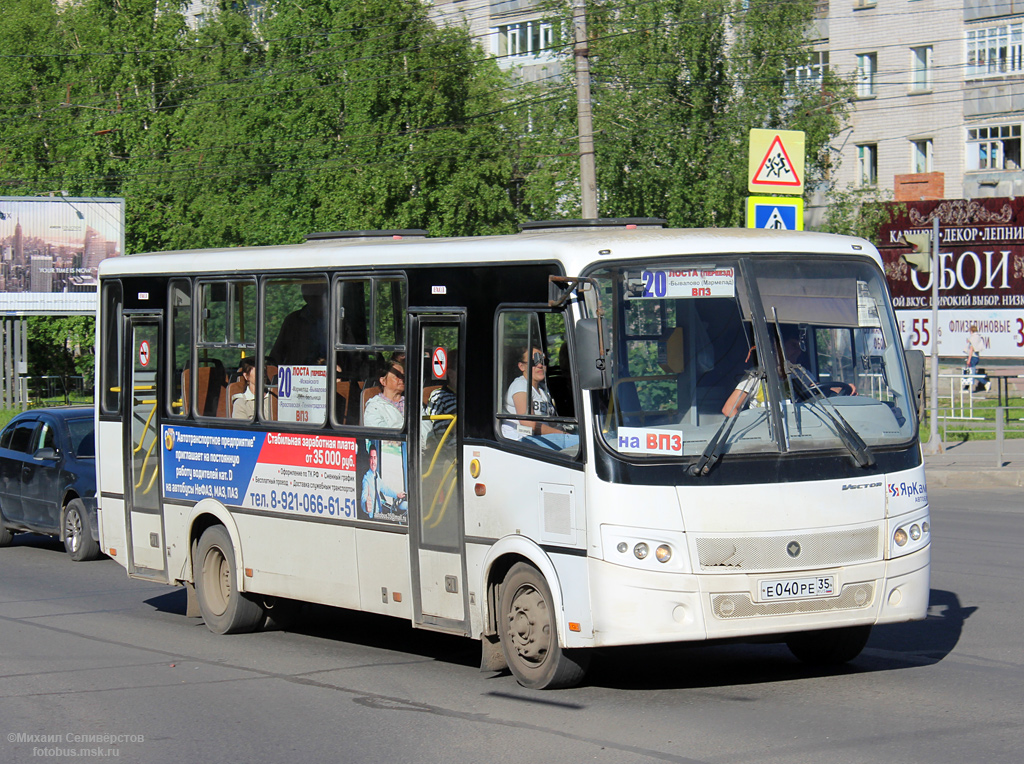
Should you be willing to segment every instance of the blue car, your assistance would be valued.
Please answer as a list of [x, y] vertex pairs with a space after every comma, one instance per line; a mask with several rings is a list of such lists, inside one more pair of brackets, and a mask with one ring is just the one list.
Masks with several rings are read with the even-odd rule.
[[84, 406], [74, 407], [29, 410], [14, 417], [0, 433], [0, 547], [9, 545], [16, 532], [31, 532], [59, 537], [73, 561], [96, 559], [100, 554], [97, 518], [94, 427], [93, 408]]

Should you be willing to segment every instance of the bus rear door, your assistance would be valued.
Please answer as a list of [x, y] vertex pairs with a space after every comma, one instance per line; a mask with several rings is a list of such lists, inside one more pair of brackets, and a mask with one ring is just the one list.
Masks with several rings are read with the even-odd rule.
[[160, 323], [157, 317], [145, 315], [129, 315], [127, 319], [130, 351], [132, 355], [125, 367], [130, 378], [127, 382], [131, 411], [126, 420], [125, 442], [129, 451], [125, 460], [130, 467], [130, 482], [127, 493], [127, 519], [129, 542], [129, 573], [157, 580], [167, 580], [161, 502], [159, 422], [160, 417], [159, 396]]

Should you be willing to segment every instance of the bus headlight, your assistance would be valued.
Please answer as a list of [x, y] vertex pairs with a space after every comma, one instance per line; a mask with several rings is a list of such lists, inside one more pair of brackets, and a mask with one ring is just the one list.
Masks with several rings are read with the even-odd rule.
[[640, 542], [635, 545], [633, 551], [636, 558], [642, 560], [648, 556], [649, 552], [649, 547], [645, 542]]
[[662, 544], [658, 546], [655, 552], [656, 559], [662, 563], [666, 563], [671, 559], [672, 555], [671, 548], [667, 545]]
[[930, 541], [930, 524], [928, 512], [921, 512], [894, 523], [895, 529], [891, 531], [889, 555], [890, 559], [913, 553], [929, 545]]

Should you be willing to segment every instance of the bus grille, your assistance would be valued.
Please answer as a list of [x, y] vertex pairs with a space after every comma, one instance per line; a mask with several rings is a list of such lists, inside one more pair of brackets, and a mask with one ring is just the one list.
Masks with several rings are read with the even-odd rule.
[[879, 547], [879, 530], [878, 525], [859, 529], [813, 533], [795, 533], [787, 535], [727, 538], [723, 537], [697, 537], [696, 544], [700, 566], [703, 571], [734, 572], [773, 571], [830, 567], [880, 559], [882, 551]]
[[715, 617], [721, 619], [730, 619], [795, 614], [818, 613], [842, 610], [864, 609], [873, 605], [874, 584], [870, 583], [861, 583], [844, 586], [838, 597], [801, 600], [793, 600], [764, 603], [754, 602], [748, 593], [718, 594], [712, 596], [712, 607]]

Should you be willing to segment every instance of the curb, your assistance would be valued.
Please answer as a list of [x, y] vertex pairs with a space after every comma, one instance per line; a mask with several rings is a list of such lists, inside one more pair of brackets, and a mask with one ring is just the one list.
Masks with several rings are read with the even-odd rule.
[[1018, 487], [1024, 486], [1024, 471], [1009, 469], [968, 469], [952, 470], [940, 468], [929, 469], [926, 463], [925, 468], [926, 479], [929, 487], [954, 488]]

